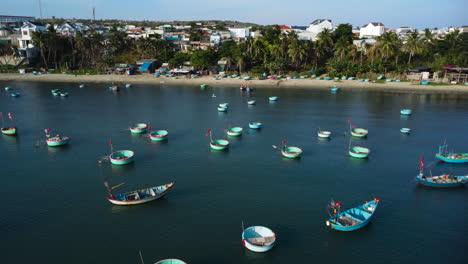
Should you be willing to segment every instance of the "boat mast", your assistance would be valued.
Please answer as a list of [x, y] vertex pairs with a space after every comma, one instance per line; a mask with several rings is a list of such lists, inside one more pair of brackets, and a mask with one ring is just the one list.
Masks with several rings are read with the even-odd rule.
[[142, 264], [144, 264], [144, 262], [141, 251], [139, 251], [140, 259]]
[[244, 226], [243, 219], [241, 222], [242, 226], [242, 231], [243, 233], [245, 229]]

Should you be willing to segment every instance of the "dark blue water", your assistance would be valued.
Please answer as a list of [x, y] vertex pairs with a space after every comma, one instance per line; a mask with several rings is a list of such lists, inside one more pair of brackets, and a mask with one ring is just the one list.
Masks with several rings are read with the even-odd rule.
[[[105, 84], [95, 84], [79, 89], [77, 84], [55, 83], [0, 83], [2, 88], [8, 85], [23, 95], [14, 99], [1, 89], [0, 94], [0, 112], [12, 114], [20, 132], [16, 138], [0, 137], [0, 148], [2, 210], [0, 214], [0, 263], [140, 263], [138, 251], [142, 252], [146, 264], [172, 256], [191, 263], [466, 263], [467, 245], [468, 188], [437, 189], [417, 186], [414, 179], [418, 171], [418, 158], [425, 156], [427, 165], [432, 162], [439, 143], [446, 140], [455, 151], [468, 152], [468, 95], [374, 93], [342, 91], [333, 95], [327, 90], [314, 91], [295, 89], [259, 89], [249, 97], [233, 88], [211, 87], [205, 90], [195, 87], [140, 85], [114, 93], [108, 91]], [[382, 200], [370, 225], [360, 231], [345, 233], [331, 231], [324, 225], [327, 219], [326, 204], [331, 197], [341, 202], [344, 209], [356, 206], [377, 196]], [[130, 207], [113, 206], [107, 201], [104, 180], [113, 185], [126, 182], [115, 191], [126, 191], [176, 181], [176, 186], [164, 198], [151, 203]], [[278, 234], [278, 243], [272, 251], [265, 253], [250, 252], [241, 246], [241, 220], [246, 226], [265, 225]], [[355, 125], [369, 129], [368, 139], [354, 140], [352, 144], [372, 148], [369, 160], [355, 160], [347, 155], [349, 137], [343, 136], [350, 118]], [[228, 152], [210, 152], [206, 132], [208, 128], [213, 129], [215, 138], [225, 138], [223, 130], [230, 126], [242, 126], [246, 130], [240, 139], [231, 139], [231, 146]], [[109, 153], [109, 138], [117, 149], [130, 149], [136, 152], [134, 165], [115, 167], [107, 163], [98, 164], [98, 160]], [[170, 133], [168, 142], [152, 143], [145, 135], [131, 135], [127, 127], [136, 122], [150, 122], [153, 129], [166, 129]], [[72, 139], [71, 146], [54, 149], [34, 145], [44, 138], [45, 127]], [[280, 144], [282, 139], [305, 150], [300, 160], [286, 160], [271, 146]], [[432, 173], [468, 174], [468, 165], [448, 165], [432, 163]], [[330, 141], [319, 140], [315, 134], [318, 127], [333, 131]], [[53, 97], [49, 91], [56, 87], [71, 94], [68, 98]], [[247, 124], [252, 121], [264, 122], [261, 131], [249, 130]], [[229, 113], [217, 113], [216, 105], [225, 102], [230, 104]], [[404, 120], [399, 113], [402, 108], [413, 108], [413, 115]], [[409, 127], [413, 131], [410, 136], [399, 133], [400, 127]], [[272, 95], [280, 96], [278, 103], [269, 103], [267, 98]], [[249, 98], [257, 99], [257, 106], [247, 106]]]

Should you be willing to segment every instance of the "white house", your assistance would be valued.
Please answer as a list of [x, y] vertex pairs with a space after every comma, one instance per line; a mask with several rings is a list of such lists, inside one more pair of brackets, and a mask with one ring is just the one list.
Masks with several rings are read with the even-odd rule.
[[230, 36], [233, 38], [246, 38], [250, 36], [249, 28], [229, 28]]
[[332, 20], [328, 19], [318, 19], [314, 21], [313, 21], [306, 30], [313, 33], [317, 34], [321, 32], [325, 29], [333, 30]]
[[217, 45], [219, 45], [221, 41], [221, 36], [218, 34], [214, 34], [210, 35], [210, 43]]
[[372, 38], [381, 36], [385, 31], [385, 27], [383, 23], [377, 22], [371, 22], [373, 23], [369, 23], [361, 27], [360, 32], [360, 38]]
[[34, 22], [25, 22], [25, 23], [21, 28], [21, 36], [22, 37], [18, 38], [19, 45], [18, 49], [20, 57], [25, 58], [32, 58], [37, 57], [38, 53], [32, 42], [32, 36], [33, 32], [40, 31], [46, 31], [46, 27], [42, 24]]
[[90, 30], [90, 27], [84, 24], [80, 23], [79, 23], [66, 22], [56, 27], [58, 28], [56, 28], [57, 33], [66, 36], [75, 36], [78, 32], [85, 33], [85, 32]]

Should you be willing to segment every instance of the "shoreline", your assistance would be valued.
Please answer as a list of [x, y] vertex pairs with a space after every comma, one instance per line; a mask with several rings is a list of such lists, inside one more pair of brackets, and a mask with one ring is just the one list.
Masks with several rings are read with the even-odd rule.
[[311, 89], [328, 89], [333, 87], [337, 87], [343, 90], [368, 91], [400, 92], [409, 93], [420, 92], [443, 93], [468, 93], [468, 85], [437, 85], [437, 86], [413, 84], [409, 82], [387, 82], [383, 83], [361, 82], [354, 80], [344, 80], [340, 81], [328, 80], [302, 79], [262, 80], [249, 80], [226, 78], [218, 80], [214, 80], [212, 76], [207, 76], [191, 79], [182, 77], [178, 79], [163, 77], [157, 78], [150, 74], [140, 75], [85, 75], [57, 74], [45, 74], [41, 75], [25, 74], [0, 74], [0, 81], [6, 82], [11, 81], [42, 82], [58, 82], [89, 83], [110, 83], [151, 84], [161, 84], [162, 81], [167, 85], [197, 85], [204, 84], [210, 86], [238, 87], [243, 83], [249, 83], [252, 88], [288, 88]]

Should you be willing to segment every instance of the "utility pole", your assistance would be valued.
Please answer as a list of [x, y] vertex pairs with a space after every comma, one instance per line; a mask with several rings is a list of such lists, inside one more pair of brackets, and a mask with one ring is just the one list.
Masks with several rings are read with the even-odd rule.
[[42, 13], [42, 9], [41, 0], [38, 0], [39, 9], [41, 21], [43, 18]]
[[94, 5], [92, 9], [93, 21], [95, 21], [95, 9]]

